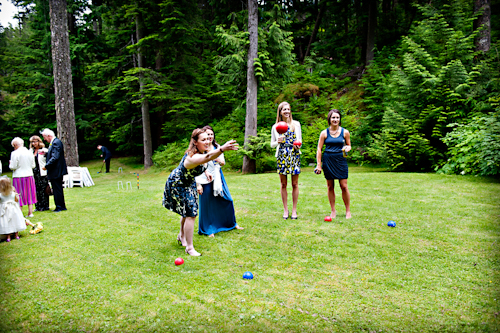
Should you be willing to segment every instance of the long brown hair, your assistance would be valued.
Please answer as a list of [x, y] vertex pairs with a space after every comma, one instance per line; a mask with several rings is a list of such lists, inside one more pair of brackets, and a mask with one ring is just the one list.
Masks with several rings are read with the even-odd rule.
[[196, 146], [196, 142], [198, 141], [200, 134], [205, 133], [206, 130], [205, 129], [195, 128], [197, 129], [193, 130], [190, 141], [189, 146], [185, 153], [187, 153], [190, 157], [197, 153], [200, 153]]
[[219, 144], [216, 141], [215, 137], [215, 133], [213, 129], [210, 125], [207, 125], [202, 128], [202, 129], [206, 131], [206, 130], [210, 130], [214, 133], [213, 142], [212, 140], [212, 145], [216, 148], [218, 148]]
[[[279, 121], [284, 121], [281, 115], [281, 112], [284, 106], [287, 105], [289, 106], [290, 110], [291, 110], [291, 107], [289, 103], [285, 101], [278, 105], [277, 112], [277, 116], [276, 123], [281, 122]], [[290, 111], [290, 115], [289, 120], [290, 120], [289, 124], [287, 121], [287, 123], [290, 127], [291, 130], [294, 131], [293, 119], [291, 111]]]
[[13, 187], [11, 183], [9, 178], [5, 176], [1, 177], [0, 178], [0, 193], [5, 196], [6, 196], [10, 195], [13, 191]]

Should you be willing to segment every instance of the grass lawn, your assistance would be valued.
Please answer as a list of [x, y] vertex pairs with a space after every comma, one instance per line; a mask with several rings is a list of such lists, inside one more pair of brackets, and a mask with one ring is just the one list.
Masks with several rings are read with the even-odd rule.
[[[374, 169], [351, 167], [349, 181], [353, 218], [346, 221], [344, 207], [337, 185], [337, 218], [330, 223], [322, 220], [329, 212], [324, 176], [315, 175], [310, 168], [304, 168], [299, 180], [299, 220], [283, 220], [278, 177], [275, 173], [252, 175], [224, 172], [234, 200], [238, 224], [246, 229], [216, 234], [215, 239], [195, 234], [195, 246], [204, 256], [196, 258], [187, 256], [176, 241], [180, 217], [162, 207], [161, 200], [167, 173], [150, 171], [147, 175], [127, 160], [113, 159], [111, 174], [98, 174], [100, 161], [86, 163], [97, 186], [65, 190], [68, 212], [38, 212], [32, 222], [44, 222], [45, 230], [36, 236], [22, 231], [20, 240], [0, 243], [1, 269], [0, 332], [359, 332], [498, 332], [500, 328], [499, 244], [500, 238], [500, 182], [480, 177], [378, 172]], [[134, 185], [132, 190], [117, 190], [118, 180]], [[241, 279], [245, 271], [253, 272], [254, 280]], [[139, 191], [133, 171], [141, 173]], [[176, 267], [173, 260], [183, 257], [185, 264]], [[386, 226], [389, 219], [397, 222], [396, 229]], [[124, 173], [115, 172], [122, 164]]]

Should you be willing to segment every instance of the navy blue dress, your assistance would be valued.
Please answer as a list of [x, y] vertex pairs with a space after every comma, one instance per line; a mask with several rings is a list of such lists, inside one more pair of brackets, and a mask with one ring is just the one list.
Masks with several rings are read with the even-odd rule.
[[184, 217], [196, 217], [198, 212], [197, 194], [195, 177], [203, 173], [206, 168], [204, 165], [200, 165], [192, 169], [187, 169], [184, 165], [184, 161], [187, 155], [185, 154], [178, 167], [171, 172], [166, 182], [162, 204], [166, 208]]
[[340, 179], [348, 179], [348, 168], [347, 159], [343, 156], [342, 149], [345, 145], [344, 132], [344, 128], [341, 128], [341, 132], [339, 136], [335, 138], [331, 136], [329, 128], [326, 129], [327, 137], [325, 143], [325, 148], [322, 159], [324, 175], [327, 180]]
[[203, 184], [203, 193], [200, 197], [199, 234], [211, 235], [223, 231], [228, 231], [233, 229], [237, 226], [233, 201], [226, 182], [223, 175], [222, 170], [219, 170], [222, 182], [222, 187], [223, 191], [222, 196], [214, 196], [213, 191], [213, 181], [207, 184]]

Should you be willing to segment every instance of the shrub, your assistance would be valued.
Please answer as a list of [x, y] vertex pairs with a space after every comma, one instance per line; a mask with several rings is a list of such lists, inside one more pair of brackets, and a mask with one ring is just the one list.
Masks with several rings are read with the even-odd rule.
[[441, 140], [449, 146], [449, 158], [442, 167], [436, 167], [437, 173], [458, 174], [474, 174], [486, 176], [500, 176], [500, 108], [498, 108], [495, 113], [485, 116], [475, 116], [468, 124], [459, 124], [455, 123], [448, 125], [454, 129]]

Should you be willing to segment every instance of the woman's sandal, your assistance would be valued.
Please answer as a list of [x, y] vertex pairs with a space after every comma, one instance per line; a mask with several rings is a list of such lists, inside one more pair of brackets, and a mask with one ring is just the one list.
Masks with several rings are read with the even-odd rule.
[[177, 237], [178, 244], [184, 246], [182, 243], [181, 237], [179, 234]]
[[202, 254], [193, 249], [192, 249], [188, 251], [188, 250], [186, 247], [185, 253], [190, 255], [191, 256], [201, 256]]

